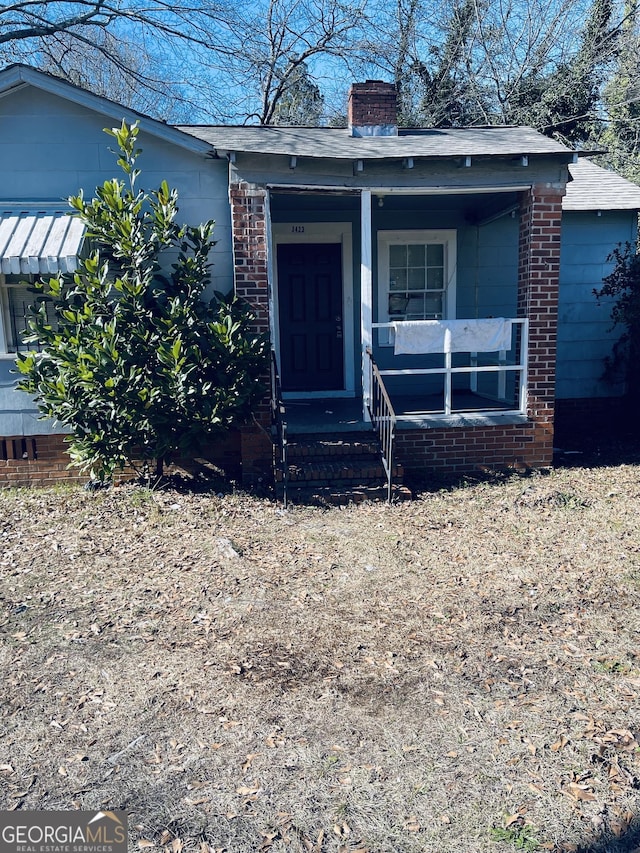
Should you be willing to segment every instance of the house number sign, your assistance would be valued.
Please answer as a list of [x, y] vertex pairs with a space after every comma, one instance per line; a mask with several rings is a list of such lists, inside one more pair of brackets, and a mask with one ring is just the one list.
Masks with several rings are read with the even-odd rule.
[[305, 226], [303, 225], [292, 225], [291, 228], [291, 232], [294, 233], [304, 233], [305, 231]]

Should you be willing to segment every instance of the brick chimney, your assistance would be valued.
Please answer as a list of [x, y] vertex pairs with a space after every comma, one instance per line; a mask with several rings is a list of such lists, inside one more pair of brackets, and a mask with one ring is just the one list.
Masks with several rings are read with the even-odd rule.
[[363, 83], [353, 83], [350, 89], [348, 103], [348, 125], [351, 136], [355, 137], [374, 136], [397, 136], [398, 132], [397, 121], [397, 94], [395, 84], [370, 80]]

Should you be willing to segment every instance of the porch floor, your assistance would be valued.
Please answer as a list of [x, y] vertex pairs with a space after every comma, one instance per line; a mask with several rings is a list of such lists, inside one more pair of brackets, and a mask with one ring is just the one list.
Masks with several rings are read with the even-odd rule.
[[[336, 432], [369, 431], [372, 425], [362, 420], [362, 398], [352, 398], [319, 398], [304, 400], [285, 400], [285, 419], [290, 434], [304, 434]], [[485, 412], [489, 421], [496, 416], [502, 420], [507, 412], [518, 420], [523, 418], [507, 404], [466, 391], [454, 392], [453, 406], [456, 411], [449, 417], [442, 412], [442, 396], [392, 395], [392, 404], [399, 419], [398, 427], [420, 425], [428, 416], [433, 426], [452, 419]]]
[[285, 419], [289, 433], [305, 434], [335, 432], [370, 431], [372, 425], [363, 421], [362, 398], [316, 398], [305, 400], [285, 400]]

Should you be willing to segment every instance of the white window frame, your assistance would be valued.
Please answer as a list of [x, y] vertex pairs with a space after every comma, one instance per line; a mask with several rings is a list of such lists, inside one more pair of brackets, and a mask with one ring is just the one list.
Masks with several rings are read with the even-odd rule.
[[20, 348], [19, 342], [13, 340], [11, 331], [12, 327], [10, 312], [9, 290], [32, 284], [41, 277], [34, 274], [20, 274], [20, 281], [7, 281], [7, 275], [0, 273], [0, 360], [15, 360], [20, 352], [25, 352], [24, 348]]
[[[378, 247], [378, 323], [387, 323], [391, 321], [388, 310], [390, 267], [390, 246], [412, 244], [444, 244], [444, 270], [445, 282], [443, 306], [443, 319], [456, 319], [457, 240], [457, 233], [455, 229], [430, 229], [412, 230], [404, 229], [402, 230], [380, 230], [377, 235]], [[393, 345], [392, 337], [387, 330], [379, 330], [378, 343], [385, 346]]]
[[0, 359], [15, 359], [16, 353], [10, 351], [9, 344], [9, 333], [11, 326], [9, 312], [9, 304], [6, 278], [4, 274], [0, 273]]

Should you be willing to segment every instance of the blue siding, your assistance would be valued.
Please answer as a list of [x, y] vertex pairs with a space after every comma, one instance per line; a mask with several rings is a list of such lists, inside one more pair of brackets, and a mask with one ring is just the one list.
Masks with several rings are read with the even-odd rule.
[[611, 301], [606, 301], [599, 306], [592, 290], [601, 287], [603, 278], [613, 268], [607, 257], [618, 243], [635, 240], [637, 215], [632, 211], [603, 211], [599, 217], [596, 212], [566, 212], [563, 217], [560, 282], [558, 344], [556, 396], [561, 399], [613, 396], [622, 393], [622, 387], [606, 383], [602, 378], [605, 357], [610, 354], [621, 330], [611, 330]]
[[457, 314], [458, 318], [470, 318], [494, 316], [515, 317], [517, 305], [517, 278], [519, 229], [518, 220], [507, 215], [489, 224], [461, 229], [458, 235], [458, 271]]
[[[110, 150], [115, 142], [102, 131], [116, 123], [110, 118], [29, 85], [0, 97], [0, 203], [9, 206], [22, 201], [59, 201], [62, 209], [68, 196], [82, 189], [89, 198], [93, 196], [96, 186], [117, 174], [115, 158]], [[215, 219], [217, 244], [213, 253], [213, 288], [228, 292], [233, 286], [233, 269], [227, 164], [176, 146], [159, 138], [141, 133], [138, 141], [143, 151], [139, 163], [142, 170], [141, 180], [146, 188], [155, 188], [163, 179], [178, 189], [181, 221], [197, 224], [208, 219]], [[0, 361], [0, 436], [30, 435], [57, 431], [49, 422], [38, 420], [34, 405], [28, 396], [15, 390], [16, 377], [11, 372], [14, 359], [3, 357]]]

